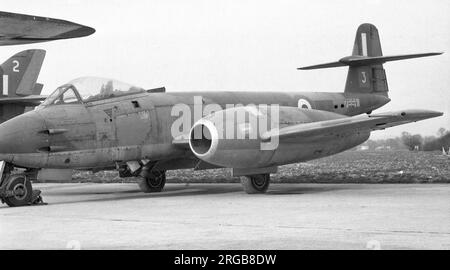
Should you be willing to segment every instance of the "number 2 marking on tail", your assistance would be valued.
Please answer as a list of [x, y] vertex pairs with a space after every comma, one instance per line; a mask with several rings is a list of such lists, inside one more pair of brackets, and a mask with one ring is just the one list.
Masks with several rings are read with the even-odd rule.
[[18, 60], [13, 60], [12, 62], [14, 65], [12, 70], [14, 71], [12, 72], [20, 72], [18, 68], [19, 68], [20, 64]]

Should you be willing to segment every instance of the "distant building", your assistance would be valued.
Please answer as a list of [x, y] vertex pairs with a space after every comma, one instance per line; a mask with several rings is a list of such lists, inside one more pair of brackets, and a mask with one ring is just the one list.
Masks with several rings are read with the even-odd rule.
[[369, 146], [365, 145], [362, 145], [358, 146], [356, 150], [359, 151], [365, 151], [369, 150]]

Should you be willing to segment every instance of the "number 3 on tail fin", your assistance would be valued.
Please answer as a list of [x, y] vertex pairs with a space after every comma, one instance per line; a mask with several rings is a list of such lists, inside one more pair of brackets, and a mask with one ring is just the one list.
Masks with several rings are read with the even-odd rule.
[[361, 72], [362, 77], [361, 82], [364, 84], [367, 82], [366, 73], [367, 72], [362, 71], [364, 72]]

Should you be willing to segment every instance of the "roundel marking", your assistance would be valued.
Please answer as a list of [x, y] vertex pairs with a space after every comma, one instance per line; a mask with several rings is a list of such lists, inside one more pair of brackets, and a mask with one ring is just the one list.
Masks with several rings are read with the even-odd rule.
[[310, 103], [305, 99], [299, 99], [298, 102], [298, 108], [305, 109], [312, 109], [312, 107]]

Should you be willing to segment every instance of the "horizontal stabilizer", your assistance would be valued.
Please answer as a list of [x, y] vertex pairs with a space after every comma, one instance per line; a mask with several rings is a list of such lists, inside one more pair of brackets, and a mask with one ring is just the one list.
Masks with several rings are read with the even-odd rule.
[[303, 67], [297, 68], [299, 70], [308, 70], [319, 69], [332, 68], [337, 67], [348, 66], [344, 63], [340, 62], [329, 62], [331, 63], [327, 63], [315, 65]]
[[0, 104], [22, 104], [31, 106], [35, 106], [40, 104], [40, 102], [46, 99], [46, 96], [36, 95], [29, 95], [31, 96], [21, 97], [6, 97], [0, 98]]
[[357, 55], [345, 57], [341, 59], [337, 62], [334, 62], [316, 65], [309, 66], [298, 68], [300, 70], [305, 70], [320, 69], [347, 66], [355, 67], [356, 66], [367, 66], [374, 65], [383, 64], [390, 61], [394, 61], [431, 56], [440, 55], [443, 53], [441, 52], [433, 52], [431, 53], [409, 54], [405, 55], [383, 56], [374, 56], [370, 57], [364, 56], [359, 56]]

